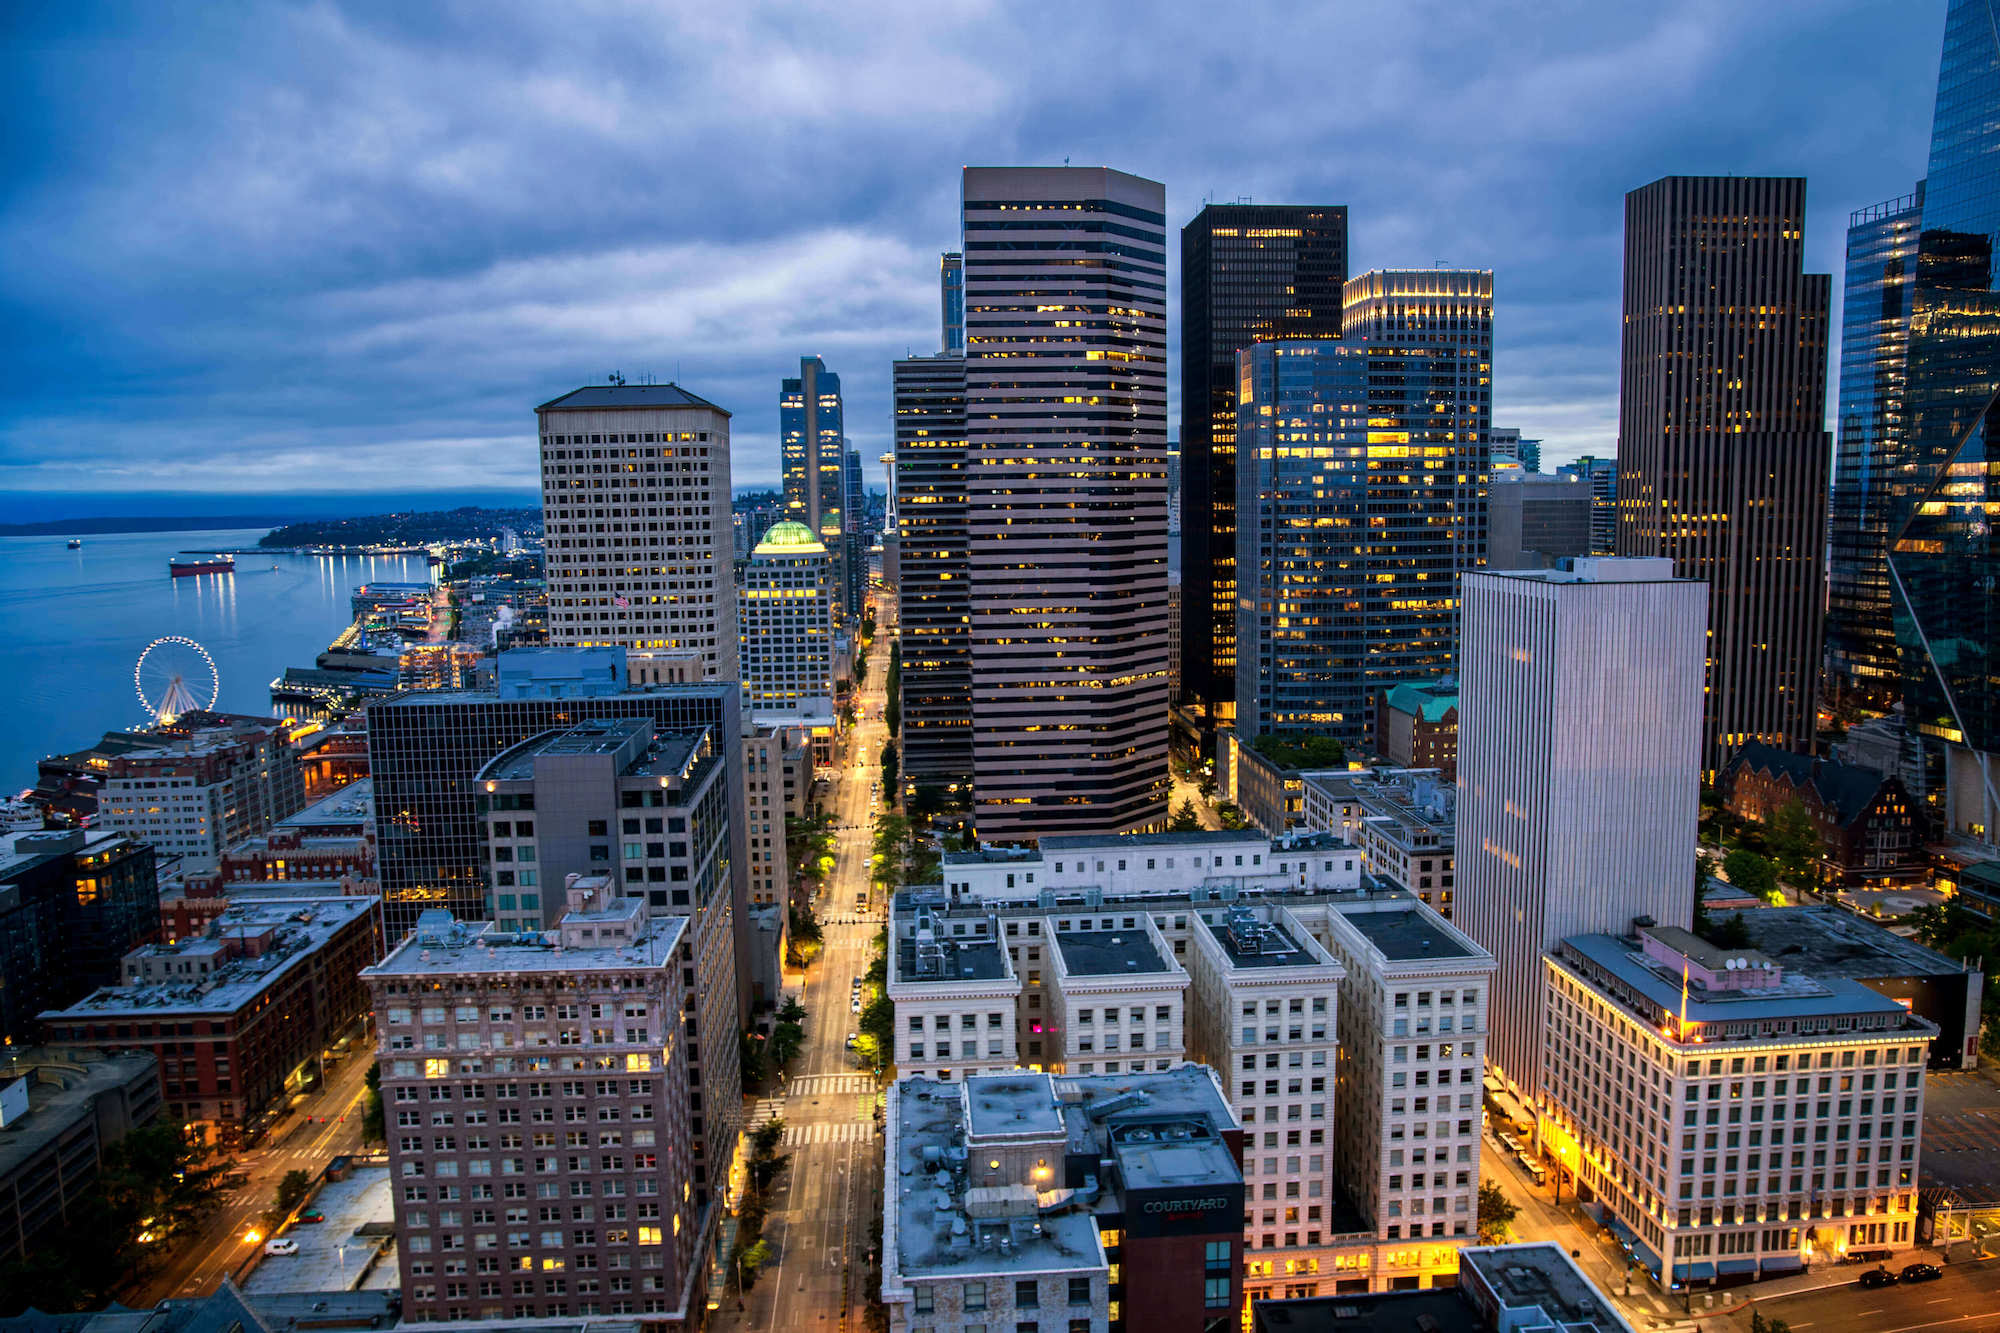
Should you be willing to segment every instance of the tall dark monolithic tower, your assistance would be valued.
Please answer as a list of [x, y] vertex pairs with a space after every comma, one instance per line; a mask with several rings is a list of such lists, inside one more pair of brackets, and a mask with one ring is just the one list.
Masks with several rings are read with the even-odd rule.
[[1181, 572], [1181, 699], [1206, 710], [1210, 722], [1234, 719], [1235, 681], [1237, 352], [1255, 343], [1283, 339], [1335, 339], [1341, 336], [1343, 293], [1348, 267], [1346, 206], [1215, 204], [1206, 206], [1182, 231]]
[[1793, 750], [1813, 742], [1821, 639], [1830, 444], [1825, 422], [1830, 277], [1803, 272], [1806, 183], [1801, 177], [1667, 177], [1627, 194], [1620, 408], [1618, 554], [1672, 557], [1677, 576], [1705, 579], [1711, 588], [1702, 764], [1713, 775], [1736, 748], [1753, 739]]

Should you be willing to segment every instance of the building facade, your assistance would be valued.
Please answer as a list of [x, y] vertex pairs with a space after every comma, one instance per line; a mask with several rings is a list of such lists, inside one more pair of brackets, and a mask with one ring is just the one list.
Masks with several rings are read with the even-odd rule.
[[1483, 563], [1486, 544], [1486, 440], [1491, 414], [1492, 288], [1489, 272], [1375, 271], [1349, 280], [1342, 340], [1258, 344], [1239, 354], [1237, 461], [1237, 733], [1249, 740], [1267, 732], [1310, 731], [1334, 736], [1356, 751], [1372, 745], [1372, 696], [1387, 683], [1448, 674], [1456, 652], [1458, 573]]
[[138, 947], [124, 958], [122, 980], [41, 1016], [51, 1045], [112, 1047], [150, 1052], [157, 1061], [166, 1116], [227, 1144], [256, 1138], [287, 1097], [320, 1078], [322, 1052], [368, 1013], [367, 998], [357, 975], [382, 956], [380, 900], [372, 897], [236, 901], [198, 938]]
[[566, 891], [567, 907], [554, 931], [512, 933], [430, 912], [410, 939], [364, 974], [376, 1015], [405, 1321], [420, 1322], [624, 1315], [661, 1323], [696, 1323], [714, 1211], [695, 1191], [687, 1049], [695, 1038], [682, 1028], [696, 970], [688, 921], [652, 913], [643, 898], [622, 895], [614, 881], [600, 877], [575, 881]]
[[1806, 184], [1800, 177], [1668, 177], [1627, 194], [1619, 442], [1619, 555], [1672, 558], [1676, 574], [1710, 584], [1708, 661], [1702, 772], [1713, 776], [1736, 748], [1752, 740], [1804, 749], [1813, 744], [1822, 643], [1829, 440], [1824, 429], [1830, 276], [1803, 272]]
[[1680, 927], [1692, 920], [1693, 885], [1688, 858], [1697, 834], [1706, 588], [1697, 580], [1675, 578], [1668, 561], [1591, 558], [1560, 571], [1470, 574], [1464, 581], [1457, 820], [1460, 860], [1455, 922], [1497, 959], [1489, 1048], [1490, 1069], [1529, 1102], [1538, 1087], [1543, 1023], [1542, 954], [1566, 936], [1593, 931], [1626, 932], [1637, 917]]
[[157, 1060], [145, 1052], [8, 1046], [0, 1057], [0, 1262], [26, 1262], [43, 1233], [68, 1221], [71, 1207], [94, 1199], [104, 1153], [127, 1133], [155, 1121], [162, 1107]]
[[615, 385], [583, 387], [536, 408], [541, 451], [549, 642], [558, 646], [604, 645], [699, 654], [704, 679], [738, 681], [736, 588], [730, 565], [732, 530], [728, 412], [674, 385]]
[[752, 716], [775, 715], [832, 722], [834, 687], [832, 676], [836, 563], [823, 542], [801, 523], [783, 522], [769, 528], [744, 567], [738, 599], [742, 618], [740, 652], [744, 675], [745, 711]]
[[1559, 558], [1591, 554], [1592, 495], [1589, 488], [1573, 477], [1509, 470], [1495, 472], [1488, 496], [1488, 567], [1496, 570], [1547, 567]]
[[1164, 186], [1107, 168], [965, 168], [962, 189], [967, 318], [966, 455], [974, 816], [981, 838], [1004, 842], [1042, 832], [1115, 832], [1164, 826], [1167, 816], [1166, 262]]
[[941, 306], [941, 353], [945, 356], [962, 357], [965, 353], [965, 326], [964, 255], [960, 252], [946, 252], [940, 255], [939, 273]]
[[1343, 292], [1348, 266], [1346, 206], [1208, 204], [1181, 231], [1181, 290], [1182, 311], [1180, 452], [1182, 465], [1180, 551], [1181, 599], [1181, 698], [1204, 708], [1213, 723], [1233, 718], [1237, 504], [1235, 475], [1237, 353], [1253, 343], [1286, 339], [1332, 339], [1341, 336]]
[[0, 1045], [28, 1045], [35, 1039], [40, 1012], [64, 1007], [100, 986], [113, 985], [121, 978], [123, 955], [160, 934], [160, 903], [153, 847], [112, 833], [81, 830], [53, 830], [0, 837], [0, 947]]
[[1447, 782], [1455, 781], [1458, 737], [1457, 685], [1454, 677], [1435, 680], [1404, 682], [1383, 687], [1377, 694], [1375, 731], [1378, 755], [1387, 764], [1401, 768], [1436, 768]]
[[900, 359], [893, 366], [897, 555], [897, 596], [900, 654], [900, 772], [907, 792], [919, 783], [969, 786], [972, 780], [971, 614], [967, 536], [968, 471], [965, 412], [965, 362], [962, 354]]
[[1906, 384], [1911, 311], [1918, 277], [1918, 253], [1923, 220], [1924, 183], [1919, 181], [1913, 193], [1852, 212], [1847, 230], [1835, 461], [1830, 505], [1826, 663], [1832, 688], [1856, 703], [1887, 704], [1899, 694], [1897, 650], [1888, 567], [1888, 525], [1907, 420]]
[[1615, 459], [1584, 455], [1574, 462], [1557, 467], [1557, 475], [1574, 477], [1590, 487], [1592, 498], [1589, 555], [1610, 555], [1615, 553], [1617, 526], [1617, 463]]
[[1789, 970], [1755, 950], [1722, 951], [1677, 927], [1642, 927], [1636, 936], [1588, 934], [1564, 940], [1544, 958], [1547, 1022], [1542, 1137], [1561, 1170], [1592, 1190], [1635, 1258], [1663, 1284], [1710, 1283], [1719, 1277], [1782, 1274], [1863, 1249], [1905, 1249], [1914, 1243], [1927, 1048], [1937, 1028], [1854, 980], [1821, 980]]
[[1906, 385], [1908, 434], [1899, 456], [1890, 508], [1888, 561], [1906, 717], [1933, 750], [1944, 750], [1944, 827], [1952, 836], [1990, 847], [2000, 841], [2000, 669], [2000, 555], [1990, 533], [2000, 498], [2000, 447], [1989, 437], [1991, 406], [2000, 387], [2000, 284], [1996, 281], [1992, 239], [2000, 229], [2000, 186], [1990, 164], [2000, 137], [2000, 87], [1992, 73], [2000, 51], [1984, 5], [1952, 0], [1947, 12], [1924, 201]]
[[1796, 801], [1816, 831], [1821, 845], [1817, 866], [1825, 885], [1834, 888], [1874, 887], [1927, 879], [1920, 816], [1899, 778], [1873, 770], [1753, 744], [1736, 753], [1718, 782], [1725, 807], [1739, 818], [1764, 824]]
[[304, 804], [303, 779], [294, 757], [287, 725], [280, 719], [228, 718], [223, 725], [208, 726], [112, 757], [98, 793], [97, 826], [152, 845], [159, 855], [179, 857], [195, 865], [213, 866], [229, 846], [298, 811]]

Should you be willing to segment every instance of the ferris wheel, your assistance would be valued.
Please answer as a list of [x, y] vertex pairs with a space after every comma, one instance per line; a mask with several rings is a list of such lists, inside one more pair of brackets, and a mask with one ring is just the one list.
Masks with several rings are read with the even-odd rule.
[[141, 653], [134, 667], [134, 686], [140, 702], [157, 723], [165, 725], [186, 712], [213, 708], [219, 695], [219, 676], [213, 659], [197, 641], [181, 636], [168, 636], [154, 640]]

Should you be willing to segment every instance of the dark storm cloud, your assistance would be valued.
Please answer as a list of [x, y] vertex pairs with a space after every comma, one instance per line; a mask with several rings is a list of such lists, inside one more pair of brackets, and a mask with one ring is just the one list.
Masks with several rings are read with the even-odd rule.
[[1921, 175], [1943, 11], [1938, 4], [1484, 4], [566, 5], [11, 6], [1, 17], [0, 309], [10, 350], [0, 368], [0, 485], [19, 490], [340, 490], [533, 484], [532, 404], [613, 370], [675, 378], [734, 411], [738, 483], [775, 477], [775, 382], [809, 352], [843, 374], [850, 434], [870, 462], [887, 441], [887, 360], [936, 344], [935, 253], [954, 243], [957, 170], [963, 163], [1101, 162], [1166, 181], [1176, 227], [1208, 196], [1350, 204], [1354, 266], [1491, 266], [1497, 291], [1496, 420], [1548, 438], [1559, 456], [1614, 445], [1622, 193], [1667, 172], [1798, 173], [1811, 178], [1810, 263], [1838, 274], [1847, 211], [1905, 191]]

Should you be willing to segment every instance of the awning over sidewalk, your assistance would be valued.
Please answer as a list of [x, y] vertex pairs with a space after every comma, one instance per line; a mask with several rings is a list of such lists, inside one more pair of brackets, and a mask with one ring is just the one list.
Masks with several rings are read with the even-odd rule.
[[1716, 1274], [1714, 1264], [1704, 1261], [1691, 1264], [1676, 1264], [1674, 1268], [1674, 1276], [1676, 1280], [1688, 1280], [1697, 1281], [1712, 1280]]
[[1766, 1274], [1775, 1274], [1801, 1271], [1804, 1267], [1803, 1260], [1796, 1254], [1785, 1254], [1767, 1257], [1761, 1261], [1761, 1273]]
[[1720, 1261], [1717, 1266], [1718, 1273], [1722, 1275], [1743, 1274], [1757, 1272], [1758, 1263], [1756, 1259], [1744, 1259], [1727, 1259]]
[[1535, 1117], [1524, 1108], [1518, 1099], [1494, 1078], [1489, 1076], [1484, 1081], [1486, 1096], [1489, 1105], [1524, 1131], [1532, 1129], [1535, 1124]]
[[1659, 1255], [1642, 1241], [1635, 1241], [1632, 1247], [1634, 1257], [1646, 1267], [1656, 1273], [1660, 1271], [1661, 1263]]
[[1603, 1223], [1626, 1245], [1636, 1244], [1638, 1237], [1633, 1229], [1607, 1207], [1602, 1214]]

